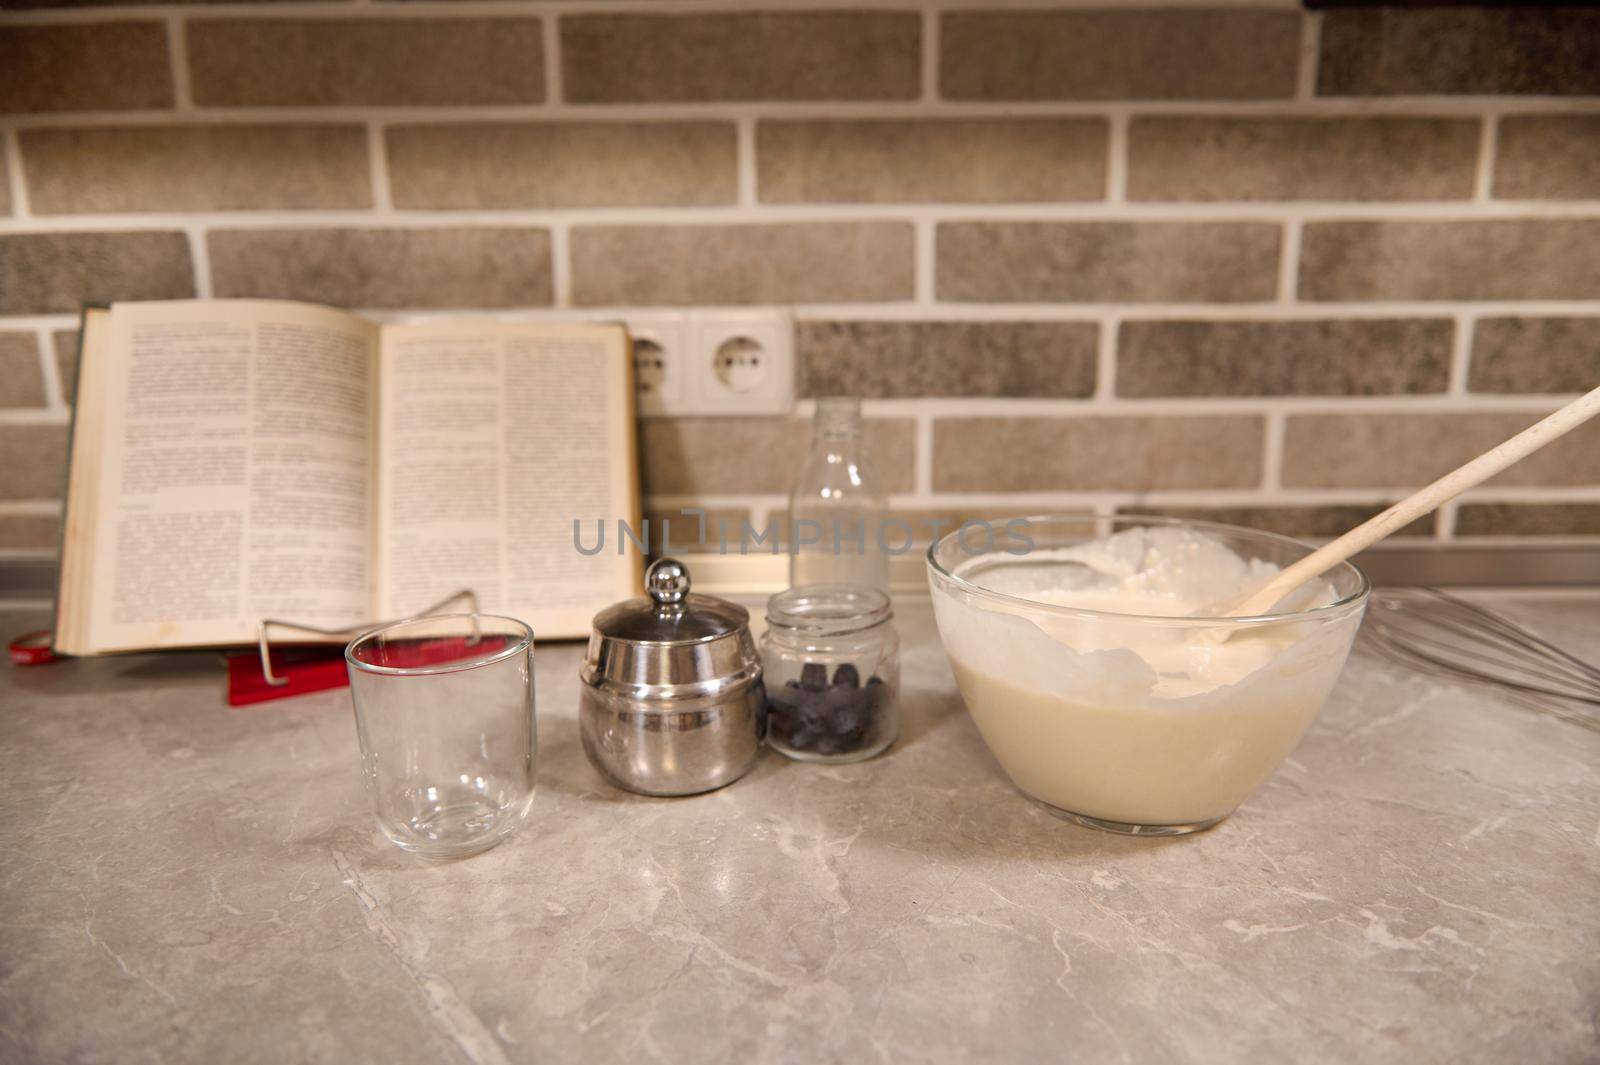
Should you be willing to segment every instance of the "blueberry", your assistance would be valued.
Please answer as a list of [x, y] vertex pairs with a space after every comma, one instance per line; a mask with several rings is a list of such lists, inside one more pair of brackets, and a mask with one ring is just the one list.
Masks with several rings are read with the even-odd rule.
[[815, 692], [823, 691], [828, 686], [827, 677], [827, 668], [825, 664], [807, 662], [802, 667], [800, 682], [800, 687], [808, 691]]
[[860, 685], [859, 673], [855, 666], [848, 662], [837, 667], [833, 677], [833, 685], [857, 689]]

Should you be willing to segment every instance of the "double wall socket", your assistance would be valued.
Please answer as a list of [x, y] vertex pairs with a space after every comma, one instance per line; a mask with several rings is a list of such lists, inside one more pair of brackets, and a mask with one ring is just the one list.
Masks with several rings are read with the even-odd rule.
[[626, 318], [626, 325], [633, 338], [638, 412], [641, 416], [773, 414], [787, 413], [794, 405], [792, 323], [787, 315], [773, 311], [731, 311], [652, 314]]

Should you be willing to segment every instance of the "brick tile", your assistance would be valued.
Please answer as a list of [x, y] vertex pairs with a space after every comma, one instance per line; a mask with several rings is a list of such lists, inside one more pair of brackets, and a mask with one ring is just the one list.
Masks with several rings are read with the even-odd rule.
[[405, 208], [446, 209], [731, 204], [737, 199], [736, 133], [732, 122], [546, 122], [398, 126], [388, 130], [388, 163], [395, 205]]
[[680, 507], [653, 507], [647, 504], [644, 509], [644, 519], [649, 527], [651, 554], [658, 557], [666, 552], [664, 548], [677, 552], [715, 552], [718, 544], [719, 521], [725, 542], [733, 549], [739, 542], [742, 522], [750, 520], [750, 509], [742, 507], [700, 507], [704, 514], [704, 540], [701, 539], [700, 516], [683, 514]]
[[0, 181], [0, 215], [10, 215], [12, 211], [7, 150], [4, 143], [0, 143], [0, 177], [5, 179]]
[[908, 300], [913, 292], [913, 232], [909, 222], [838, 222], [793, 224], [678, 226], [577, 226], [571, 234], [573, 298], [578, 305], [670, 305]]
[[[1282, 483], [1292, 488], [1412, 488], [1427, 484], [1520, 431], [1539, 418], [1537, 414], [1508, 412], [1440, 413], [1407, 413], [1290, 415], [1286, 425]], [[1600, 482], [1600, 423], [1590, 422], [1542, 449], [1487, 483], [1505, 485], [1585, 485]]]
[[762, 202], [1036, 202], [1099, 200], [1105, 195], [1108, 124], [1102, 119], [1032, 118], [1028, 119], [964, 119], [921, 121], [763, 121], [757, 127], [757, 164]]
[[185, 298], [195, 296], [193, 270], [187, 237], [181, 232], [122, 231], [109, 233], [81, 232], [0, 235], [0, 314], [77, 313], [85, 303], [103, 303], [121, 300]]
[[[754, 417], [710, 418], [647, 419], [640, 422], [641, 477], [645, 494], [672, 495], [744, 493], [788, 493], [806, 453], [812, 427], [803, 419]], [[914, 422], [910, 418], [868, 419], [865, 424], [865, 442], [870, 461], [884, 490], [904, 493], [913, 487]]]
[[1502, 117], [1499, 124], [1493, 190], [1495, 197], [1514, 199], [1600, 199], [1600, 115], [1530, 115]]
[[79, 335], [76, 329], [56, 331], [52, 333], [52, 344], [64, 401], [70, 406], [74, 403], [76, 393]]
[[60, 518], [54, 515], [0, 515], [0, 550], [37, 549], [57, 550], [60, 543]]
[[1062, 301], [1066, 302], [1239, 301], [1269, 300], [1275, 295], [1280, 228], [1274, 223], [1237, 222], [1166, 223], [1100, 222], [941, 222], [936, 235], [936, 284], [938, 299], [958, 301]]
[[1255, 487], [1260, 480], [1263, 420], [1255, 416], [1132, 416], [939, 418], [934, 423], [933, 487], [937, 491], [1145, 490]]
[[1600, 93], [1600, 11], [1573, 9], [1494, 8], [1486, 9], [1448, 8], [1418, 9], [1374, 8], [1325, 12], [1321, 30], [1317, 93], [1328, 96], [1440, 94], [1484, 94], [1588, 95]]
[[1463, 503], [1457, 513], [1455, 532], [1459, 537], [1493, 536], [1563, 536], [1600, 535], [1600, 503]]
[[64, 494], [67, 444], [67, 427], [63, 425], [0, 425], [0, 455], [6, 456], [6, 461], [0, 464], [0, 499], [7, 500], [57, 499]]
[[548, 305], [552, 299], [549, 231], [536, 228], [466, 228], [222, 230], [208, 234], [215, 295], [309, 300], [343, 307], [407, 309], [469, 307], [508, 307]]
[[0, 333], [0, 408], [36, 408], [44, 406], [46, 399], [37, 338], [33, 333], [4, 331]]
[[1299, 13], [1228, 9], [1190, 10], [964, 11], [944, 14], [940, 32], [940, 91], [947, 99], [966, 100], [1272, 99], [1293, 95], [1299, 54]]
[[1600, 317], [1579, 318], [1480, 318], [1474, 329], [1469, 378], [1469, 391], [1496, 393], [1548, 393], [1583, 392], [1600, 385]]
[[1091, 323], [1056, 322], [868, 321], [803, 321], [796, 324], [797, 390], [801, 396], [851, 395], [865, 398], [995, 396], [1032, 397], [1089, 397], [1095, 390], [1098, 326]]
[[152, 21], [120, 21], [99, 23], [0, 27], [0, 113], [51, 112], [171, 108], [174, 100], [164, 23]]
[[1291, 118], [1135, 117], [1130, 124], [1128, 194], [1134, 200], [1220, 201], [1296, 200], [1335, 201], [1467, 199], [1473, 194], [1481, 122], [1475, 119], [1411, 118]]
[[1398, 320], [1346, 319], [1341, 320], [1235, 322], [1201, 321], [1126, 321], [1119, 330], [1116, 393], [1134, 397], [1177, 396], [1372, 395], [1443, 392], [1447, 386], [1454, 324], [1448, 319]]
[[195, 102], [202, 106], [299, 106], [344, 105], [412, 106], [529, 104], [543, 102], [544, 84], [540, 21], [533, 17], [426, 19], [418, 18], [193, 20], [186, 29]]
[[619, 14], [571, 15], [560, 18], [563, 90], [567, 101], [581, 103], [675, 101], [826, 100], [908, 100], [920, 95], [921, 17], [917, 12], [839, 11], [676, 14]]
[[1600, 219], [1511, 219], [1482, 221], [1309, 222], [1304, 229], [1299, 284], [1301, 298], [1312, 300], [1591, 299], [1600, 291]]
[[187, 126], [23, 130], [20, 139], [32, 210], [44, 214], [69, 213], [371, 207], [372, 201], [365, 129], [352, 125]]

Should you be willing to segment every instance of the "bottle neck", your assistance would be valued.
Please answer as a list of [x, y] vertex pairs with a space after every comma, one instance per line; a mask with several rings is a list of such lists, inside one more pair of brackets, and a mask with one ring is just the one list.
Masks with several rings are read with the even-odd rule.
[[860, 401], [853, 399], [823, 399], [818, 401], [815, 415], [813, 437], [815, 441], [858, 441], [862, 434], [862, 425]]

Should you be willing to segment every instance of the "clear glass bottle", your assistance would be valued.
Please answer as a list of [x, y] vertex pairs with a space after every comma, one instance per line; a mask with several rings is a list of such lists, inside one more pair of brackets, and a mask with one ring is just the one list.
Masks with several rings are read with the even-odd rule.
[[887, 499], [869, 463], [864, 443], [860, 400], [852, 398], [824, 398], [817, 401], [811, 447], [789, 499], [790, 587], [813, 584], [861, 585], [888, 593], [888, 559], [882, 526], [887, 510]]
[[810, 585], [775, 594], [767, 604], [767, 628], [760, 640], [768, 712], [767, 744], [791, 759], [833, 763], [861, 761], [882, 753], [898, 735], [899, 646], [888, 595], [871, 588], [838, 585]]

